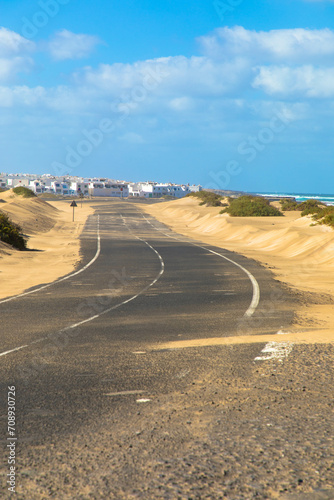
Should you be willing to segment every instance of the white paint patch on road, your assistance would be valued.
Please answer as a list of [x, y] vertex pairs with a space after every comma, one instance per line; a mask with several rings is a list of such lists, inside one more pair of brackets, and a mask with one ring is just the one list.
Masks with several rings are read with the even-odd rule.
[[[281, 362], [288, 357], [292, 350], [294, 344], [291, 342], [268, 342], [264, 348], [261, 352], [263, 355], [256, 357], [254, 361], [267, 361], [275, 359]], [[284, 332], [280, 331], [276, 334], [280, 335], [289, 334]]]
[[24, 296], [26, 296], [47, 288], [53, 285], [69, 279], [81, 273], [91, 266], [97, 259], [99, 257], [101, 248], [100, 233], [100, 228], [99, 215], [97, 221], [97, 248], [96, 253], [92, 260], [81, 269], [71, 274], [64, 277], [30, 291], [22, 293], [17, 295], [0, 301], [0, 304], [8, 302]]
[[183, 370], [179, 373], [175, 375], [175, 378], [181, 379], [186, 377], [190, 372], [190, 369], [186, 369], [184, 370]]

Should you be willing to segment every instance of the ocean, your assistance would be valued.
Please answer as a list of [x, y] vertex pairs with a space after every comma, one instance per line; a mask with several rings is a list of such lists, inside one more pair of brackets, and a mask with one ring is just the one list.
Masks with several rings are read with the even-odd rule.
[[306, 201], [309, 199], [315, 199], [320, 201], [326, 204], [327, 205], [334, 205], [334, 195], [332, 194], [322, 194], [302, 193], [257, 193], [255, 194], [268, 197], [279, 198], [293, 197], [295, 198], [297, 202], [301, 202]]

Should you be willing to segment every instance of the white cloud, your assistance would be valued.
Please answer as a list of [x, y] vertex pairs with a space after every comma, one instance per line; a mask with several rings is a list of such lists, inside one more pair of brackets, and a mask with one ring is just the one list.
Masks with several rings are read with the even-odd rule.
[[46, 94], [46, 90], [42, 87], [30, 88], [26, 86], [16, 86], [12, 87], [0, 86], [0, 107], [7, 107], [20, 106], [30, 107], [38, 105], [45, 99]]
[[255, 88], [259, 88], [272, 95], [277, 94], [288, 96], [292, 95], [301, 96], [312, 98], [314, 97], [323, 98], [334, 97], [334, 68], [316, 68], [310, 65], [298, 67], [280, 67], [272, 66], [259, 68], [259, 72], [254, 80], [253, 85]]
[[180, 112], [188, 111], [192, 109], [194, 104], [193, 99], [190, 98], [186, 96], [182, 97], [178, 97], [173, 99], [169, 102], [169, 107], [174, 110]]
[[97, 37], [84, 34], [76, 34], [64, 29], [64, 30], [57, 32], [53, 37], [48, 44], [48, 48], [52, 56], [55, 60], [78, 59], [84, 58], [89, 56], [100, 41]]
[[[82, 135], [81, 131], [97, 128], [102, 119], [110, 119], [115, 126], [115, 133], [108, 135], [108, 147], [117, 149], [119, 162], [138, 146], [152, 159], [155, 153], [177, 155], [177, 151], [193, 151], [204, 147], [213, 162], [219, 162], [217, 151], [230, 158], [237, 153], [237, 144], [248, 136], [252, 136], [268, 124], [277, 113], [289, 123], [289, 142], [295, 138], [294, 132], [297, 128], [309, 130], [316, 124], [331, 123], [333, 107], [329, 101], [334, 95], [334, 33], [330, 30], [278, 30], [267, 32], [255, 32], [236, 27], [220, 29], [201, 39], [202, 55], [190, 57], [181, 56], [160, 58], [127, 64], [100, 64], [95, 67], [87, 66], [73, 74], [68, 84], [45, 87], [8, 84], [18, 73], [32, 68], [35, 45], [12, 32], [0, 30], [0, 106], [8, 117], [13, 117], [11, 135], [16, 138], [15, 128], [26, 123], [27, 152], [32, 151], [30, 137], [36, 146], [40, 137], [48, 136], [54, 148], [54, 155], [64, 156], [65, 152], [59, 152], [59, 143], [76, 145]], [[76, 35], [65, 30], [56, 34], [51, 41], [39, 44], [39, 49], [51, 51], [56, 60], [83, 57], [91, 52], [99, 40], [87, 35]], [[47, 75], [42, 75], [41, 81], [46, 81]], [[144, 162], [144, 152], [138, 160]], [[152, 156], [147, 146], [152, 146]], [[286, 140], [282, 133], [282, 143]]]
[[20, 35], [1, 26], [0, 31], [0, 83], [6, 83], [12, 81], [18, 73], [30, 71], [34, 64], [33, 60], [29, 54], [35, 50], [35, 44], [27, 40]]
[[27, 53], [31, 52], [35, 49], [35, 45], [33, 42], [29, 41], [17, 33], [14, 32], [3, 27], [0, 27], [0, 57], [10, 57], [19, 54]]
[[12, 58], [0, 58], [0, 82], [3, 83], [11, 81], [18, 73], [25, 72], [29, 71], [33, 66], [33, 60], [29, 58], [17, 57]]
[[232, 91], [236, 92], [251, 75], [249, 65], [243, 60], [216, 62], [206, 57], [195, 57], [187, 58], [182, 56], [136, 62], [132, 65], [128, 64], [101, 65], [96, 69], [87, 66], [80, 74], [73, 75], [77, 85], [87, 85], [95, 87], [109, 95], [121, 97], [129, 101], [140, 101], [140, 94], [163, 94], [171, 99], [178, 95], [203, 97], [204, 96], [223, 95]]
[[225, 27], [217, 29], [211, 34], [198, 39], [201, 48], [204, 54], [214, 60], [235, 58], [239, 57], [246, 58], [253, 63], [259, 61], [262, 63], [271, 62], [313, 62], [321, 60], [326, 60], [331, 61], [334, 54], [334, 32], [329, 29], [313, 30], [297, 28], [295, 29], [288, 29], [274, 30], [266, 32], [260, 31], [259, 32], [247, 30], [239, 26], [232, 28]]

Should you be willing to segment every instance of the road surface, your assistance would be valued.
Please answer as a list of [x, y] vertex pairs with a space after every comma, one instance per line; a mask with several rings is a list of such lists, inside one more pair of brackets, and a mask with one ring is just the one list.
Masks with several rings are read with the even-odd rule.
[[[333, 374], [330, 365], [333, 354], [330, 347], [320, 346], [315, 357], [311, 347], [287, 347], [279, 334], [277, 344], [251, 343], [251, 336], [287, 331], [292, 321], [296, 299], [256, 262], [231, 252], [206, 245], [176, 234], [140, 210], [140, 203], [119, 200], [97, 203], [94, 215], [90, 216], [82, 234], [82, 258], [77, 270], [54, 283], [42, 285], [17, 296], [0, 301], [1, 323], [1, 343], [0, 362], [4, 456], [3, 479], [7, 472], [7, 387], [16, 387], [16, 490], [21, 498], [201, 498], [276, 498], [274, 494], [297, 495], [285, 498], [305, 498], [308, 492], [325, 497], [333, 487], [332, 399], [324, 398]], [[188, 341], [249, 336], [250, 342], [166, 350], [166, 342]], [[315, 367], [321, 360], [321, 376], [313, 380]], [[317, 426], [321, 415], [321, 431]]]

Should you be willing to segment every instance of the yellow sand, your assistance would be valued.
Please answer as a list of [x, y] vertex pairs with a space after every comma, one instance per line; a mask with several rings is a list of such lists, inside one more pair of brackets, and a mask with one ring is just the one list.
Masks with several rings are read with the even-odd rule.
[[43, 283], [48, 283], [71, 272], [80, 260], [80, 244], [79, 237], [88, 215], [94, 212], [92, 207], [84, 203], [82, 209], [79, 202], [75, 212], [75, 222], [72, 222], [72, 209], [69, 201], [58, 201], [46, 202], [39, 198], [32, 198], [26, 199], [16, 195], [11, 191], [0, 193], [0, 210], [8, 214], [11, 219], [22, 227], [24, 235], [29, 235], [28, 248], [39, 251], [28, 252], [15, 250], [0, 241], [0, 298], [16, 295], [33, 286]]
[[179, 233], [203, 242], [234, 251], [256, 260], [269, 267], [279, 280], [298, 290], [325, 295], [317, 305], [308, 305], [298, 310], [298, 326], [306, 326], [309, 333], [310, 321], [313, 321], [312, 330], [314, 335], [318, 335], [318, 341], [334, 341], [334, 308], [329, 297], [334, 295], [334, 231], [326, 226], [310, 226], [312, 221], [307, 217], [301, 217], [300, 212], [287, 212], [285, 217], [252, 217], [232, 218], [225, 214], [219, 215], [220, 208], [200, 206], [196, 198], [183, 198], [185, 199], [151, 205], [143, 205], [144, 210]]
[[202, 347], [246, 344], [262, 343], [277, 342], [275, 343], [286, 342], [298, 344], [332, 343], [334, 340], [329, 331], [322, 331], [315, 334], [313, 330], [308, 332], [296, 332], [284, 335], [248, 335], [228, 337], [219, 337], [170, 342], [155, 344], [151, 347], [152, 350], [171, 349], [180, 349], [194, 347]]

